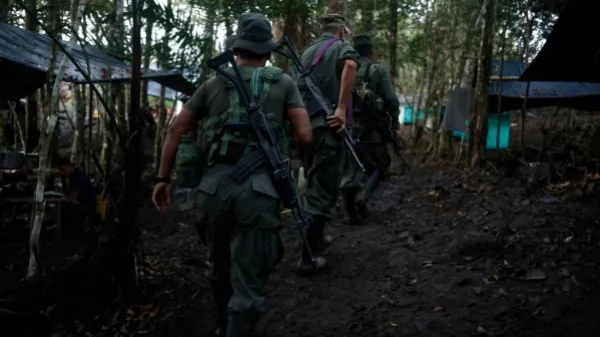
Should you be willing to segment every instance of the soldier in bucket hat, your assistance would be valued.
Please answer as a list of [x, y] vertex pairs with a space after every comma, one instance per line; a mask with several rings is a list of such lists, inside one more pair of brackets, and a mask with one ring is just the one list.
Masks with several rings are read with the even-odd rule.
[[[326, 223], [332, 220], [336, 210], [343, 167], [345, 149], [341, 133], [346, 126], [347, 113], [355, 80], [359, 55], [345, 40], [349, 32], [344, 15], [331, 14], [321, 18], [321, 36], [314, 41], [302, 52], [301, 61], [306, 69], [313, 67], [312, 72], [323, 94], [335, 108], [335, 115], [327, 117], [324, 109], [307, 88], [302, 77], [299, 80], [299, 86], [310, 117], [313, 130], [313, 140], [301, 157], [307, 177], [305, 193], [307, 212], [314, 220], [307, 235], [312, 251], [318, 258], [325, 259], [324, 252], [329, 240], [324, 233]], [[315, 271], [306, 259], [300, 259], [296, 270], [302, 275], [311, 274]]]
[[[159, 211], [164, 209], [168, 179], [176, 150], [182, 135], [197, 123], [198, 119], [204, 119], [202, 134], [207, 145], [207, 167], [198, 188], [198, 219], [205, 222], [210, 231], [209, 266], [208, 274], [214, 294], [218, 327], [217, 334], [222, 337], [248, 337], [252, 335], [260, 314], [265, 311], [265, 289], [269, 274], [280, 260], [283, 252], [283, 247], [279, 234], [281, 226], [278, 194], [272, 182], [272, 171], [269, 167], [257, 169], [239, 184], [230, 179], [229, 174], [242, 158], [260, 148], [252, 130], [242, 131], [224, 128], [229, 123], [249, 122], [247, 110], [240, 105], [239, 96], [232, 84], [222, 76], [217, 76], [205, 82], [188, 101], [170, 129], [164, 144], [158, 179], [164, 181], [155, 187], [153, 200]], [[283, 156], [289, 156], [292, 138], [298, 143], [310, 143], [312, 136], [310, 122], [298, 89], [292, 79], [279, 68], [264, 67], [271, 54], [279, 45], [272, 41], [271, 23], [261, 13], [246, 13], [239, 17], [236, 38], [232, 46], [240, 72], [265, 113], [269, 113], [277, 138], [278, 147]], [[233, 74], [232, 67], [225, 70]]]

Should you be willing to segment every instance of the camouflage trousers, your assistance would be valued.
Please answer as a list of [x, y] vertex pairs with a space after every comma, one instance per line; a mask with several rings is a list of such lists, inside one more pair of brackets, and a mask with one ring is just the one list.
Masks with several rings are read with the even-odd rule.
[[281, 225], [278, 195], [271, 180], [271, 172], [267, 170], [253, 174], [242, 183], [237, 184], [229, 179], [228, 174], [234, 166], [218, 165], [209, 169], [203, 177], [198, 189], [199, 222], [202, 228], [209, 229], [209, 260], [210, 266], [207, 274], [213, 286], [217, 308], [217, 319], [221, 329], [226, 329], [228, 337], [250, 336], [261, 313], [265, 311], [265, 289], [269, 275], [283, 255], [283, 246], [279, 234]]
[[364, 173], [359, 168], [354, 159], [349, 155], [345, 156], [344, 165], [344, 171], [340, 186], [341, 189], [347, 189], [351, 188], [357, 190], [356, 201], [365, 201], [364, 186], [365, 180], [376, 170], [380, 170], [380, 177], [382, 177], [391, 164], [391, 158], [388, 149], [388, 144], [383, 141], [378, 143], [358, 143], [356, 149], [357, 153], [365, 168], [366, 172]]
[[308, 214], [314, 217], [319, 216], [329, 220], [333, 218], [336, 212], [336, 207], [339, 196], [339, 188], [342, 176], [343, 170], [344, 153], [345, 149], [342, 137], [326, 127], [320, 127], [313, 130], [313, 141], [301, 155], [306, 176], [305, 200], [307, 205], [306, 209]]

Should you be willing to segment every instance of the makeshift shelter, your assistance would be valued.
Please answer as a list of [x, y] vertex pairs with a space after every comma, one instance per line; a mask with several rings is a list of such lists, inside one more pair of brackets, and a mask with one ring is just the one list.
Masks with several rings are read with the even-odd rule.
[[526, 82], [520, 82], [519, 79], [525, 70], [525, 66], [523, 62], [509, 61], [505, 61], [502, 74], [503, 81], [500, 84], [500, 63], [497, 59], [492, 62], [492, 81], [490, 87], [489, 107], [489, 112], [497, 114], [499, 102], [498, 97], [499, 93], [501, 97], [500, 105], [500, 111], [512, 111], [522, 109], [525, 97], [527, 96], [527, 109], [554, 106], [567, 107], [582, 110], [590, 110], [599, 109], [597, 104], [600, 99], [600, 84], [595, 83], [575, 82], [529, 82], [529, 89]]
[[[6, 99], [15, 100], [32, 94], [47, 81], [47, 74], [51, 64], [51, 58], [53, 51], [53, 41], [49, 36], [32, 32], [4, 23], [0, 23], [0, 68], [4, 75], [0, 83], [0, 99]], [[92, 82], [101, 83], [127, 82], [131, 80], [131, 65], [107, 55], [98, 48], [75, 44], [71, 52], [76, 61], [88, 72]], [[142, 79], [149, 79], [186, 95], [192, 95], [196, 87], [184, 78], [180, 72], [160, 72], [142, 68]], [[68, 58], [63, 80], [77, 84], [83, 84], [87, 83], [84, 77]], [[56, 74], [64, 55], [59, 49], [57, 55], [54, 74]], [[68, 42], [62, 41], [63, 46], [67, 46]]]
[[575, 82], [579, 81], [600, 83], [600, 39], [594, 36], [598, 29], [597, 22], [600, 11], [600, 0], [571, 0], [561, 14], [545, 44], [525, 73], [521, 77], [521, 81], [552, 81]]
[[[521, 110], [527, 96], [526, 109], [554, 106], [566, 107], [584, 110], [591, 110], [598, 109], [598, 102], [600, 102], [600, 84], [579, 82], [532, 82], [528, 83], [518, 81], [525, 69], [525, 65], [521, 62], [511, 61], [505, 61], [502, 70], [502, 76], [500, 76], [500, 61], [494, 60], [492, 64], [492, 71], [490, 84], [487, 149], [507, 148], [509, 144], [510, 126], [510, 111]], [[447, 112], [444, 116], [443, 128], [453, 132], [454, 136], [463, 137], [468, 123], [469, 112], [474, 110], [474, 101], [475, 97], [474, 88], [461, 88], [452, 93], [448, 100]], [[500, 132], [499, 141], [497, 137], [498, 123]]]

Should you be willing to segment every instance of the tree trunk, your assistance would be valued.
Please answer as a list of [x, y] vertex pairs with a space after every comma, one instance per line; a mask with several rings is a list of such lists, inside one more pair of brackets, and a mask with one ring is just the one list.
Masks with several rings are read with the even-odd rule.
[[76, 114], [74, 136], [72, 149], [71, 154], [71, 161], [83, 167], [85, 157], [84, 150], [84, 131], [86, 112], [86, 103], [82, 93], [83, 89], [81, 85], [74, 85], [73, 103], [73, 107]]
[[116, 243], [118, 262], [116, 268], [116, 276], [119, 282], [123, 295], [129, 298], [133, 298], [137, 288], [137, 275], [135, 253], [137, 242], [136, 222], [137, 216], [140, 178], [142, 173], [141, 142], [142, 136], [140, 130], [142, 123], [139, 122], [140, 117], [140, 90], [141, 74], [140, 70], [142, 54], [139, 11], [143, 0], [133, 0], [131, 8], [134, 23], [132, 35], [133, 46], [132, 75], [128, 117], [129, 123], [128, 137], [129, 141], [126, 147], [125, 160], [125, 176], [123, 188], [123, 194], [119, 224], [116, 231]]
[[0, 0], [0, 22], [5, 23], [10, 23], [9, 21], [9, 17], [11, 1], [7, 0]]
[[397, 46], [398, 24], [398, 0], [390, 0], [389, 9], [390, 13], [390, 17], [389, 40], [389, 49], [390, 56], [389, 65], [392, 81], [392, 83], [396, 84], [397, 70]]
[[474, 130], [473, 145], [474, 149], [472, 159], [471, 165], [474, 166], [478, 164], [484, 152], [487, 138], [488, 101], [489, 93], [491, 66], [493, 47], [494, 27], [496, 12], [496, 0], [486, 0], [485, 7], [485, 17], [480, 50], [480, 60], [478, 68], [478, 77], [476, 87], [476, 99], [475, 114], [470, 123], [474, 123]]
[[[29, 245], [30, 251], [30, 256], [26, 279], [29, 280], [35, 279], [39, 274], [40, 268], [39, 262], [40, 252], [40, 247], [39, 242], [44, 215], [46, 202], [44, 196], [44, 192], [48, 170], [51, 164], [50, 157], [51, 140], [55, 131], [58, 119], [58, 102], [60, 98], [60, 84], [65, 72], [67, 61], [67, 57], [63, 55], [57, 74], [52, 93], [51, 104], [49, 103], [47, 128], [42, 131], [40, 143], [42, 144], [42, 148], [39, 154], [39, 174], [35, 191], [35, 203], [33, 208], [31, 232]], [[80, 20], [86, 7], [86, 0], [81, 0], [72, 26], [75, 31], [78, 29]], [[76, 42], [76, 35], [72, 34], [67, 48], [67, 52], [71, 51]]]
[[[38, 123], [38, 102], [39, 94], [37, 93], [27, 97], [26, 109], [25, 126], [26, 152], [31, 152], [39, 140], [33, 135], [37, 135]], [[25, 29], [34, 32], [38, 32], [37, 20], [26, 13], [25, 22]], [[26, 5], [34, 12], [37, 12], [37, 0], [29, 0]]]
[[[166, 88], [161, 85], [158, 107], [158, 119], [156, 127], [154, 150], [154, 168], [156, 175], [158, 172], [162, 152], [163, 136], [163, 129], [165, 129], [166, 115], [166, 109], [165, 98]], [[160, 59], [162, 69], [166, 71], [169, 57], [170, 55], [169, 41], [170, 27], [165, 30], [165, 35], [163, 38]], [[172, 8], [172, 0], [167, 0], [167, 8]]]
[[[531, 40], [533, 23], [535, 18], [534, 16], [530, 16], [530, 8], [527, 8], [525, 13], [526, 21], [526, 34], [524, 40], [523, 62], [526, 68], [528, 63], [530, 55], [530, 44]], [[520, 139], [520, 148], [521, 154], [523, 153], [525, 144], [524, 136], [525, 132], [526, 112], [527, 103], [530, 89], [530, 82], [527, 82], [526, 86], [526, 90], [521, 111], [520, 122], [521, 126]]]
[[[146, 22], [145, 33], [145, 42], [143, 58], [143, 68], [149, 69], [152, 53], [152, 43], [153, 25], [153, 21], [148, 18]], [[141, 105], [146, 108], [150, 107], [149, 106], [148, 89], [148, 80], [143, 80], [141, 90]]]

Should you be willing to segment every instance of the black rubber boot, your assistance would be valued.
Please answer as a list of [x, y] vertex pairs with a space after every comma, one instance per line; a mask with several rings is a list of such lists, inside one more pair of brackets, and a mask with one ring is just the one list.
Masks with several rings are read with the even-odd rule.
[[231, 297], [233, 293], [233, 291], [229, 282], [211, 281], [211, 285], [213, 290], [213, 294], [215, 302], [216, 310], [217, 329], [214, 336], [221, 337], [225, 337], [227, 329], [229, 312], [228, 314], [228, 304]]
[[359, 215], [364, 218], [367, 218], [369, 215], [369, 213], [366, 202], [363, 200], [359, 200], [357, 201], [356, 202], [356, 210], [358, 214]]
[[326, 262], [324, 255], [324, 249], [326, 248], [327, 242], [324, 237], [324, 229], [326, 218], [319, 216], [315, 216], [307, 232], [307, 239], [314, 258], [316, 259], [315, 263], [311, 262], [308, 251], [303, 243], [302, 255], [297, 267], [297, 271], [300, 276], [308, 276], [314, 274], [319, 269], [325, 266]]
[[344, 208], [349, 219], [348, 222], [349, 225], [358, 225], [362, 224], [362, 220], [361, 220], [357, 211], [356, 197], [358, 190], [357, 188], [344, 188], [341, 190], [341, 194], [344, 204]]
[[255, 328], [259, 318], [258, 313], [241, 313], [238, 312], [229, 314], [226, 337], [252, 337], [254, 333]]

